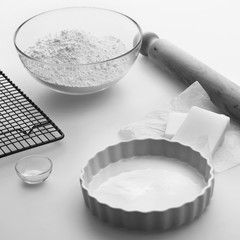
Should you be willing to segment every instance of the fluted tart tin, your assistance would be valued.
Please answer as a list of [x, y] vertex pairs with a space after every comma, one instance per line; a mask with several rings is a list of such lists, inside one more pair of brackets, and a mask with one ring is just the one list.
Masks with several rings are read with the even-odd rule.
[[189, 147], [176, 142], [163, 139], [142, 139], [123, 142], [110, 146], [99, 152], [87, 162], [87, 164], [82, 168], [80, 178], [80, 183], [85, 203], [93, 215], [97, 216], [101, 220], [115, 226], [133, 230], [140, 230], [147, 231], [158, 230], [162, 231], [178, 227], [182, 225], [190, 222], [202, 214], [209, 204], [213, 193], [214, 185], [214, 179], [213, 168], [208, 159], [204, 157], [198, 152]]

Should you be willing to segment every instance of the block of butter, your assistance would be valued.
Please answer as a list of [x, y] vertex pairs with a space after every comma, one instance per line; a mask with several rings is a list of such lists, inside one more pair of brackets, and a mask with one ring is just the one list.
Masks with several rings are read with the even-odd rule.
[[187, 113], [179, 112], [170, 112], [168, 116], [167, 124], [165, 132], [165, 137], [169, 139], [173, 139], [171, 138], [175, 135], [179, 128], [180, 127], [187, 116]]
[[222, 114], [218, 114], [195, 106], [190, 109], [190, 110], [187, 116], [172, 139], [173, 141], [177, 141], [187, 145], [194, 139], [195, 139], [207, 136], [209, 148], [210, 148], [210, 154], [213, 156], [217, 148], [222, 142], [224, 138], [224, 134], [230, 122], [230, 118]]

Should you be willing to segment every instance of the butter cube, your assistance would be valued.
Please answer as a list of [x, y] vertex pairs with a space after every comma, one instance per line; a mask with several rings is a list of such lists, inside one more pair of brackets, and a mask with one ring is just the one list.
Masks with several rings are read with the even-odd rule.
[[187, 113], [177, 112], [170, 112], [168, 118], [167, 124], [165, 132], [165, 137], [169, 139], [173, 139], [171, 138], [175, 135], [179, 128], [180, 127], [187, 116]]
[[230, 122], [230, 118], [222, 114], [218, 114], [198, 107], [192, 107], [189, 112], [186, 118], [181, 125], [172, 140], [180, 142], [189, 146], [192, 139], [202, 138], [201, 137], [207, 136], [209, 146], [211, 155], [213, 156], [218, 146], [222, 143], [224, 138], [224, 134]]

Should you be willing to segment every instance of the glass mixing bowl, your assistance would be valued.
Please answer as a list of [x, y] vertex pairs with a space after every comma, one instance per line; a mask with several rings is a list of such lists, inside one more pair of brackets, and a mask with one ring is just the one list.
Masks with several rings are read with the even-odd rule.
[[[14, 35], [14, 43], [20, 58], [23, 64], [33, 77], [43, 84], [54, 90], [62, 93], [79, 95], [97, 92], [107, 88], [119, 81], [129, 70], [138, 56], [142, 41], [142, 32], [140, 27], [134, 20], [127, 16], [118, 12], [101, 8], [81, 7], [73, 7], [53, 10], [42, 13], [27, 20], [18, 27]], [[55, 36], [63, 33], [79, 32], [89, 36], [87, 40], [88, 48], [79, 49], [82, 43], [81, 40], [72, 44], [73, 39], [69, 38], [69, 44], [65, 41], [61, 46], [68, 55], [62, 55], [62, 61], [54, 61], [54, 57], [58, 56], [63, 52], [58, 52], [61, 42]], [[106, 56], [100, 52], [96, 41], [104, 41]], [[81, 59], [81, 54], [90, 60], [82, 63], [77, 61], [73, 62], [72, 59], [76, 58], [76, 52]], [[46, 48], [48, 41], [52, 41], [47, 50], [48, 58], [41, 53], [41, 49]], [[97, 61], [96, 54], [101, 55]], [[42, 41], [43, 45], [35, 46]], [[86, 41], [86, 36], [83, 36], [83, 41]], [[114, 52], [110, 57], [108, 53]], [[93, 44], [91, 37], [95, 39]], [[95, 54], [93, 58], [90, 54]], [[38, 54], [35, 57], [36, 50]]]

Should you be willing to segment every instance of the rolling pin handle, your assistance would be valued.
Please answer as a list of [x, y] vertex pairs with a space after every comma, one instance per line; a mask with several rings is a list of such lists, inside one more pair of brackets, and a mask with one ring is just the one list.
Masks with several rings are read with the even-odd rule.
[[155, 33], [149, 32], [148, 33], [144, 33], [143, 35], [142, 44], [140, 51], [141, 54], [145, 56], [148, 56], [149, 50], [149, 49], [153, 43], [155, 41], [159, 39], [159, 38]]

